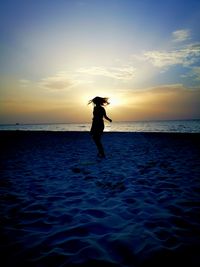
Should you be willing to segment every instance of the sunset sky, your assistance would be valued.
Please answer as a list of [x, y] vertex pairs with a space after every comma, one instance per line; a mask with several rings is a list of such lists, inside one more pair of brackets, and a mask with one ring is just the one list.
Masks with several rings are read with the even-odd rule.
[[114, 121], [176, 119], [200, 119], [200, 0], [194, 0], [42, 0], [0, 0], [0, 123], [43, 123], [66, 122], [87, 122], [91, 120], [92, 106], [87, 105], [88, 101], [96, 95], [110, 97], [110, 106], [107, 107], [107, 111]]

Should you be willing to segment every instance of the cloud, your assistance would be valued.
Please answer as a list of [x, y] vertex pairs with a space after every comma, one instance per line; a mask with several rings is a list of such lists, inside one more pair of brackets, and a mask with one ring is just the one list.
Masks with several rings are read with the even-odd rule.
[[181, 65], [185, 67], [187, 67], [198, 62], [200, 59], [200, 43], [196, 43], [198, 44], [191, 44], [187, 45], [183, 48], [170, 51], [148, 51], [144, 53], [144, 57], [156, 67], [162, 68], [163, 67], [167, 67], [175, 65]]
[[200, 62], [200, 43], [188, 43], [186, 44], [182, 42], [187, 41], [191, 39], [190, 36], [190, 30], [188, 29], [181, 29], [173, 32], [172, 33], [172, 38], [169, 42], [170, 46], [168, 50], [158, 50], [146, 51], [143, 53], [143, 57], [141, 57], [141, 59], [148, 61], [154, 66], [158, 68], [164, 68], [165, 70], [172, 66], [178, 65], [183, 67], [192, 68], [190, 67]]
[[193, 76], [195, 79], [196, 80], [200, 81], [200, 67], [193, 67], [191, 71], [193, 75]]
[[186, 74], [184, 75], [182, 75], [182, 77], [187, 78], [191, 78], [195, 81], [200, 81], [200, 67], [191, 67], [190, 71]]
[[123, 120], [126, 118], [129, 120], [143, 120], [182, 119], [191, 119], [200, 117], [200, 88], [189, 88], [185, 87], [181, 84], [173, 84], [167, 85], [168, 84], [159, 86], [145, 89], [141, 90], [131, 91], [132, 90], [125, 92], [123, 97], [127, 99], [127, 104], [124, 108], [124, 114], [119, 112], [118, 116]]
[[136, 69], [134, 67], [127, 65], [128, 66], [118, 67], [112, 67], [108, 68], [104, 67], [98, 67], [82, 68], [78, 70], [79, 73], [83, 73], [89, 75], [99, 76], [103, 76], [119, 80], [130, 80], [134, 78]]
[[77, 83], [77, 82], [67, 77], [70, 76], [66, 73], [64, 72], [60, 72], [56, 74], [57, 75], [47, 77], [42, 79], [39, 83], [39, 86], [45, 88], [53, 90], [63, 90], [68, 89], [76, 85]]
[[31, 82], [30, 80], [25, 79], [21, 79], [19, 80], [20, 86], [25, 88], [29, 86]]
[[190, 39], [190, 30], [186, 29], [182, 29], [180, 30], [179, 30], [172, 32], [173, 42], [182, 42], [186, 41]]

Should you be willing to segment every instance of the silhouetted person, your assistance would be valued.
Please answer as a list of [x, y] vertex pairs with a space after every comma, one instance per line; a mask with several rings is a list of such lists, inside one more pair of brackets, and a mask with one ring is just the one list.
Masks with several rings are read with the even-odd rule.
[[103, 106], [109, 105], [108, 98], [96, 97], [91, 100], [90, 100], [88, 104], [94, 103], [93, 115], [93, 119], [91, 129], [90, 131], [94, 141], [97, 147], [98, 151], [98, 156], [102, 158], [105, 158], [105, 155], [102, 143], [101, 142], [101, 138], [104, 128], [104, 122], [103, 118], [111, 122], [113, 121], [111, 119], [107, 117], [106, 112]]

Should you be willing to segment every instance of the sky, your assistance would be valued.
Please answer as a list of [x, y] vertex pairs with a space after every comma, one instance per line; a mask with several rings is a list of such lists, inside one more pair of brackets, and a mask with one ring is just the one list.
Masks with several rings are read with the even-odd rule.
[[109, 97], [111, 103], [106, 109], [108, 114], [114, 121], [186, 119], [200, 119], [200, 31], [199, 27], [200, 15], [200, 0], [194, 0], [41, 0], [0, 0], [0, 124], [21, 123], [52, 123], [75, 122], [90, 122], [92, 117], [92, 105], [87, 105], [88, 101], [96, 96]]

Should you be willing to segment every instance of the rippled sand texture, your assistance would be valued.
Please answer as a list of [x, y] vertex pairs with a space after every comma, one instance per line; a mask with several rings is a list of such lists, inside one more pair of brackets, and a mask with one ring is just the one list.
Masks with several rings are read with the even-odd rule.
[[1, 148], [0, 185], [1, 261], [6, 263], [1, 266], [61, 267], [68, 266], [168, 266], [200, 266], [200, 167], [199, 160], [200, 152], [199, 148], [200, 134], [122, 133], [104, 133], [103, 141], [108, 158], [101, 160], [96, 157], [96, 149], [88, 133], [72, 132], [0, 132]]

